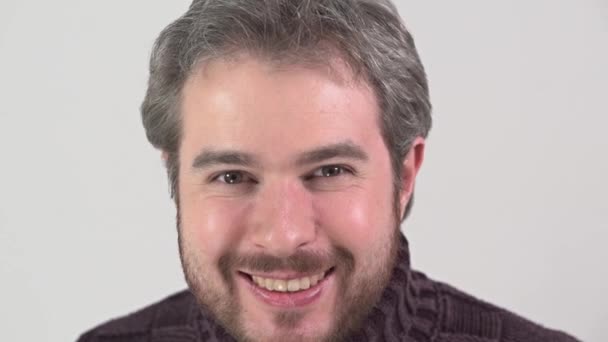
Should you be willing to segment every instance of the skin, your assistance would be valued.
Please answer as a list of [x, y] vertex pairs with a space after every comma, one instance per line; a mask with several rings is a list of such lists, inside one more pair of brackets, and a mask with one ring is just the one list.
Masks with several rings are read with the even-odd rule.
[[[178, 195], [180, 250], [187, 281], [198, 300], [238, 339], [261, 341], [288, 339], [294, 341], [331, 339], [356, 326], [377, 300], [388, 280], [394, 263], [394, 253], [399, 223], [396, 219], [390, 158], [377, 123], [379, 109], [375, 94], [366, 84], [355, 79], [342, 63], [335, 61], [331, 70], [294, 66], [278, 68], [259, 58], [245, 55], [235, 60], [217, 60], [200, 67], [186, 82], [182, 95], [182, 139], [180, 147]], [[325, 270], [329, 267], [335, 268], [320, 297], [312, 303], [294, 308], [278, 308], [263, 302], [246, 286], [239, 272], [261, 275], [307, 274]], [[403, 163], [402, 188], [398, 200], [401, 215], [411, 195], [416, 174], [422, 161], [425, 140], [417, 138]], [[303, 158], [312, 152], [329, 146], [350, 146], [361, 152], [358, 156], [344, 154], [326, 158]], [[226, 159], [211, 163], [208, 157], [223, 151], [245, 153], [256, 162], [245, 165]], [[271, 260], [276, 264], [271, 273], [256, 268], [255, 263]], [[337, 251], [345, 251], [352, 259], [346, 258]], [[251, 263], [239, 263], [234, 256]], [[287, 265], [286, 260], [301, 261]]]

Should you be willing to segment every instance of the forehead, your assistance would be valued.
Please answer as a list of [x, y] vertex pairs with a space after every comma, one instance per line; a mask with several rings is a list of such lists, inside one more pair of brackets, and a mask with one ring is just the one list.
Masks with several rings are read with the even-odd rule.
[[331, 144], [348, 140], [361, 145], [369, 144], [379, 136], [378, 115], [379, 110], [375, 95], [367, 84], [355, 78], [345, 65], [335, 61], [331, 67], [290, 66], [273, 64], [253, 56], [229, 60], [216, 60], [199, 67], [186, 82], [182, 95], [182, 154], [185, 158], [203, 148], [227, 148], [243, 150], [258, 154], [271, 154], [274, 158], [287, 157], [292, 153], [304, 151], [319, 145]]

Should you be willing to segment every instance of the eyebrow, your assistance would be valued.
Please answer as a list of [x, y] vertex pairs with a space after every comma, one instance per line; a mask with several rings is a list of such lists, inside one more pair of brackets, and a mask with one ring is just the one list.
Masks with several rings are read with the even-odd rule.
[[258, 166], [259, 162], [250, 154], [233, 150], [204, 150], [193, 160], [192, 167], [195, 169], [202, 169], [211, 167], [217, 165], [232, 165], [246, 167], [251, 167]]
[[296, 165], [301, 166], [318, 163], [328, 159], [339, 157], [362, 161], [366, 161], [370, 158], [368, 156], [361, 147], [349, 141], [345, 142], [327, 145], [302, 153], [296, 160]]
[[[333, 158], [345, 158], [363, 161], [370, 159], [361, 147], [348, 141], [319, 147], [312, 150], [301, 153], [295, 160], [295, 165], [302, 166], [318, 163]], [[251, 154], [235, 150], [204, 150], [194, 158], [192, 165], [193, 169], [203, 169], [218, 165], [231, 165], [245, 167], [257, 167], [261, 163]]]

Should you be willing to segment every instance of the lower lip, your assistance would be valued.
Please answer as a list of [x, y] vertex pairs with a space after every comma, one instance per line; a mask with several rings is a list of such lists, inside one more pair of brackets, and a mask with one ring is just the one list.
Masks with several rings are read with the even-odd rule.
[[261, 288], [255, 284], [253, 282], [248, 276], [241, 275], [240, 278], [258, 299], [271, 306], [279, 308], [299, 308], [313, 303], [319, 300], [323, 293], [333, 280], [334, 272], [330, 272], [318, 283], [314, 286], [308, 289], [294, 292], [276, 292]]

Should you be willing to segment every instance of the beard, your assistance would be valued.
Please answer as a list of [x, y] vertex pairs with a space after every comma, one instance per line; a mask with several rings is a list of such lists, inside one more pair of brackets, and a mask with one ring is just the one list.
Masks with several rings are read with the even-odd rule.
[[[357, 260], [349, 249], [334, 244], [329, 251], [299, 251], [286, 258], [280, 258], [266, 254], [237, 254], [232, 251], [227, 251], [221, 255], [215, 264], [205, 265], [199, 252], [201, 248], [191, 243], [183, 234], [178, 205], [177, 222], [180, 257], [186, 281], [190, 289], [200, 306], [212, 315], [215, 320], [232, 336], [239, 341], [285, 340], [294, 341], [343, 341], [359, 329], [366, 318], [380, 299], [389, 281], [396, 262], [400, 230], [397, 222], [392, 234], [388, 234], [381, 250], [367, 257], [376, 261], [366, 259], [367, 263]], [[274, 324], [285, 334], [270, 336], [258, 336], [245, 328], [245, 320], [243, 308], [236, 290], [237, 269], [246, 269], [259, 272], [290, 271], [301, 273], [314, 274], [331, 266], [338, 288], [333, 322], [330, 326], [330, 330], [315, 336], [301, 336], [289, 330], [297, 327], [307, 314], [301, 312], [288, 310], [274, 314]], [[219, 271], [220, 277], [212, 276], [218, 272], [209, 271], [210, 266]]]

